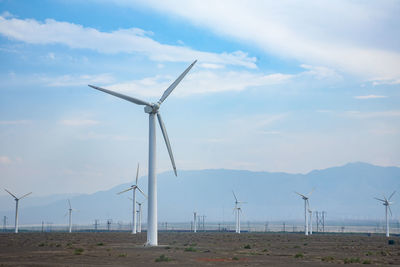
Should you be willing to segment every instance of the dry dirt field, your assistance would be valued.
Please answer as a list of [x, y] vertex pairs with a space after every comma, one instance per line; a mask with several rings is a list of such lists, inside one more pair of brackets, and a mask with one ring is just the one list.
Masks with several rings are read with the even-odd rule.
[[[335, 234], [316, 234], [306, 237], [302, 234], [250, 233], [243, 233], [239, 235], [232, 233], [159, 233], [159, 240], [160, 246], [149, 248], [143, 247], [146, 237], [145, 233], [134, 235], [127, 232], [104, 232], [102, 233], [36, 233], [0, 234], [0, 266], [333, 266], [347, 264], [355, 265], [366, 264], [382, 266], [389, 265], [400, 265], [400, 237], [369, 236], [365, 235]], [[394, 240], [394, 245], [387, 244], [389, 239]]]

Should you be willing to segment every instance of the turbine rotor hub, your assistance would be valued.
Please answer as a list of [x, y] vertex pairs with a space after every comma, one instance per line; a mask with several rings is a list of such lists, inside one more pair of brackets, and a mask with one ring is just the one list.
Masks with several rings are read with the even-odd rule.
[[152, 114], [156, 114], [158, 112], [160, 105], [159, 103], [152, 103], [151, 106], [148, 106], [148, 105], [144, 107], [144, 109], [145, 113]]

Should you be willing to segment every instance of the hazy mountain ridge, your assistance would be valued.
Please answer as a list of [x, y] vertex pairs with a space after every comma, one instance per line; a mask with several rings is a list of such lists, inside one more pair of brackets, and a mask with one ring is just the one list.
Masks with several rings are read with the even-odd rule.
[[[180, 171], [177, 178], [170, 172], [165, 172], [158, 175], [158, 191], [159, 221], [190, 221], [194, 210], [201, 214], [205, 214], [210, 221], [233, 221], [233, 202], [232, 189], [236, 193], [239, 199], [248, 203], [243, 205], [243, 220], [261, 221], [270, 220], [302, 219], [303, 201], [293, 192], [307, 193], [316, 188], [310, 198], [311, 209], [327, 211], [329, 218], [373, 219], [382, 217], [384, 210], [382, 205], [372, 198], [382, 196], [382, 194], [389, 195], [396, 189], [400, 190], [400, 167], [381, 167], [363, 163], [352, 163], [342, 166], [312, 171], [306, 174], [296, 174], [261, 172], [255, 172], [240, 170], [214, 169], [191, 171]], [[131, 185], [127, 183], [88, 195], [81, 195], [70, 197], [73, 208], [80, 211], [73, 214], [74, 223], [89, 223], [97, 219], [104, 221], [108, 219], [127, 222], [131, 220], [131, 201], [126, 198], [132, 193], [115, 194]], [[28, 207], [29, 203], [37, 201], [33, 196], [20, 202], [21, 217], [21, 223], [40, 223], [41, 221], [57, 223], [66, 223], [68, 219], [64, 216], [67, 211], [68, 205], [66, 199], [57, 199], [46, 204]], [[9, 224], [13, 223], [14, 209], [14, 202], [10, 196], [7, 205], [11, 208], [4, 212], [0, 212], [0, 216], [9, 216]], [[395, 203], [392, 207], [394, 218], [400, 218], [400, 207]], [[139, 185], [146, 193], [147, 189], [147, 180], [143, 176], [139, 181]], [[144, 201], [143, 195], [138, 194], [138, 201]], [[396, 201], [400, 195], [396, 195], [392, 198]], [[144, 209], [144, 218], [146, 218], [146, 203]]]

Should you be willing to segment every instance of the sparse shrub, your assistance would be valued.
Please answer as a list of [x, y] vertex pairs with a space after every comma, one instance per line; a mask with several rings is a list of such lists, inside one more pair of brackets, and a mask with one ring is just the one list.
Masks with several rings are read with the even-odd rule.
[[305, 246], [306, 246], [309, 244], [307, 243], [302, 244]]
[[355, 263], [361, 263], [361, 260], [358, 258], [346, 258], [342, 261], [346, 264]]
[[364, 255], [369, 256], [371, 256], [373, 253], [369, 251]]
[[371, 261], [369, 260], [365, 260], [361, 263], [364, 264], [371, 264]]
[[296, 258], [303, 258], [304, 257], [303, 253], [298, 253], [293, 257]]
[[294, 248], [300, 248], [300, 246], [296, 245], [294, 246], [292, 247]]
[[251, 249], [251, 246], [248, 244], [243, 247], [246, 249]]
[[381, 256], [386, 256], [389, 254], [385, 251], [382, 251], [380, 252]]
[[321, 260], [325, 262], [330, 262], [334, 261], [334, 257], [330, 256], [326, 256], [321, 259]]
[[184, 251], [187, 252], [196, 252], [196, 249], [190, 246], [190, 247], [185, 248]]
[[268, 252], [268, 249], [264, 248], [266, 249], [263, 249], [263, 252]]
[[97, 246], [103, 246], [105, 244], [103, 242], [99, 242], [98, 244], [97, 242]]
[[171, 261], [171, 259], [167, 257], [163, 254], [161, 255], [157, 258], [156, 257], [155, 262], [166, 262]]
[[119, 254], [118, 257], [127, 257], [127, 254], [125, 253], [121, 253], [123, 254]]
[[239, 260], [239, 258], [235, 256], [235, 257], [232, 258], [232, 260], [237, 260], [235, 261]]
[[77, 255], [81, 255], [83, 253], [84, 249], [82, 248], [77, 248], [74, 250], [74, 254]]
[[54, 246], [58, 247], [61, 247], [61, 244], [57, 244]]
[[388, 241], [389, 246], [390, 245], [394, 245], [395, 244], [395, 240], [391, 240], [393, 239], [389, 240]]
[[170, 246], [166, 246], [165, 249], [171, 249], [171, 247]]
[[41, 243], [37, 246], [42, 247], [46, 246], [45, 245], [45, 243]]
[[198, 244], [197, 243], [194, 243], [190, 244], [190, 246], [194, 247]]
[[207, 253], [212, 252], [208, 249], [207, 249], [203, 251], [203, 253]]

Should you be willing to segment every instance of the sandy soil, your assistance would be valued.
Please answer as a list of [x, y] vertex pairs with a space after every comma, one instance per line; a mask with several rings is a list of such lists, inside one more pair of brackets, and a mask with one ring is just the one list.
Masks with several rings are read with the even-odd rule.
[[[143, 246], [147, 237], [145, 233], [134, 235], [127, 232], [107, 232], [105, 233], [36, 233], [0, 234], [0, 266], [168, 266], [172, 265], [179, 266], [331, 266], [346, 264], [396, 265], [400, 266], [400, 237], [369, 236], [365, 235], [316, 234], [307, 237], [301, 234], [249, 233], [236, 234], [232, 233], [159, 233], [159, 240], [160, 246], [149, 248]], [[394, 240], [395, 244], [388, 244], [389, 239]]]

